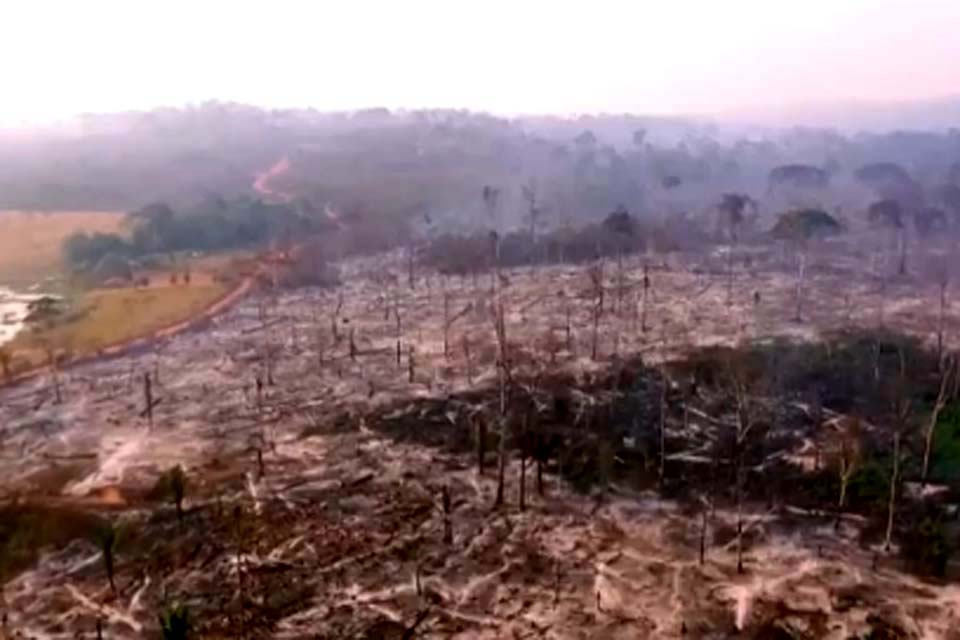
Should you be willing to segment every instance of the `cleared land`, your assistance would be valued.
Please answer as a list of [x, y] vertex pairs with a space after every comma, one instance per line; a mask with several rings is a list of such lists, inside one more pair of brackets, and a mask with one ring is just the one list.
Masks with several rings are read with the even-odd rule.
[[[47, 379], [0, 392], [0, 441], [10, 456], [0, 468], [0, 483], [41, 527], [65, 519], [43, 553], [20, 546], [5, 551], [11, 577], [2, 590], [11, 628], [30, 636], [91, 634], [99, 617], [109, 638], [140, 637], [154, 629], [164, 597], [188, 603], [199, 631], [211, 637], [399, 638], [427, 610], [416, 637], [495, 638], [866, 637], [950, 638], [960, 611], [956, 587], [922, 583], [901, 570], [895, 556], [882, 555], [874, 569], [871, 548], [859, 544], [860, 517], [851, 516], [835, 527], [833, 516], [751, 499], [746, 511], [746, 575], [736, 573], [732, 502], [719, 499], [711, 515], [706, 563], [697, 563], [699, 514], [653, 492], [616, 487], [592, 497], [576, 494], [551, 460], [540, 496], [532, 467], [527, 467], [527, 509], [518, 509], [518, 459], [509, 463], [506, 505], [492, 512], [497, 476], [491, 456], [486, 474], [477, 475], [469, 448], [471, 419], [496, 412], [496, 344], [489, 281], [419, 275], [415, 290], [405, 286], [405, 259], [396, 255], [349, 262], [340, 290], [306, 289], [249, 299], [201, 331], [177, 336], [153, 352], [82, 366], [63, 375], [64, 403], [54, 404]], [[608, 309], [601, 318], [596, 358], [591, 357], [596, 307], [586, 266], [508, 270], [502, 287], [516, 374], [550, 370], [570, 376], [571, 413], [603, 417], [604, 379], [621, 355], [641, 353], [650, 363], [704, 345], [781, 335], [809, 338], [855, 323], [884, 325], [928, 338], [936, 322], [936, 290], [907, 277], [880, 290], [852, 264], [811, 267], [804, 323], [793, 322], [793, 276], [771, 269], [740, 272], [728, 305], [725, 276], [707, 259], [653, 255], [652, 290], [643, 320], [641, 260], [629, 260], [622, 275], [608, 262], [604, 280]], [[698, 446], [730, 416], [705, 403], [683, 421], [675, 414], [666, 427], [675, 465], [696, 464]], [[129, 537], [117, 550], [117, 592], [111, 593], [89, 523], [76, 513], [119, 522]], [[155, 489], [164, 471], [179, 463], [189, 479], [184, 523]], [[141, 373], [156, 372], [153, 426], [146, 424]], [[452, 540], [444, 542], [443, 486], [452, 496]], [[798, 449], [773, 449], [771, 459], [802, 454]], [[643, 433], [655, 433], [655, 421], [643, 421]]]
[[0, 283], [16, 287], [27, 286], [49, 277], [61, 274], [63, 267], [61, 249], [63, 240], [76, 231], [115, 233], [122, 229], [123, 217], [121, 213], [72, 211], [43, 213], [0, 210]]
[[[73, 232], [119, 232], [123, 225], [123, 215], [109, 212], [58, 212], [48, 213], [0, 211], [0, 283], [22, 289], [37, 287], [39, 291], [64, 295], [66, 303], [63, 313], [50, 323], [24, 329], [5, 348], [12, 356], [12, 369], [15, 373], [46, 363], [50, 349], [67, 359], [93, 354], [106, 347], [150, 334], [159, 329], [191, 318], [225, 295], [231, 285], [218, 275], [230, 272], [234, 260], [244, 260], [245, 254], [238, 252], [209, 256], [179, 258], [176, 265], [167, 270], [158, 269], [136, 274], [150, 283], [145, 287], [125, 286], [106, 289], [91, 288], [66, 277], [61, 255], [62, 241]], [[182, 273], [189, 266], [191, 274], [191, 285], [183, 284]], [[177, 284], [169, 282], [174, 271], [180, 279]]]

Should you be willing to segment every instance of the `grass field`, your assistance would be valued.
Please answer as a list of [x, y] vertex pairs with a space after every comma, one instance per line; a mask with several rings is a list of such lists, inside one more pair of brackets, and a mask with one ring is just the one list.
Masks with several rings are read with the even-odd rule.
[[0, 283], [18, 287], [26, 286], [43, 279], [62, 273], [61, 247], [64, 239], [75, 231], [97, 232], [117, 232], [123, 224], [123, 215], [118, 213], [77, 211], [48, 213], [0, 210]]
[[47, 348], [76, 357], [92, 354], [106, 347], [148, 335], [157, 330], [193, 317], [224, 295], [230, 287], [215, 275], [230, 272], [233, 262], [246, 256], [243, 251], [203, 256], [180, 256], [175, 268], [178, 278], [189, 263], [191, 282], [189, 286], [171, 283], [171, 271], [163, 268], [142, 271], [137, 276], [149, 278], [149, 286], [101, 289], [85, 287], [82, 281], [66, 277], [61, 250], [63, 240], [73, 232], [119, 232], [122, 228], [124, 215], [110, 212], [67, 212], [45, 213], [0, 210], [0, 285], [22, 290], [41, 282], [40, 291], [62, 295], [66, 302], [64, 312], [43, 328], [33, 327], [22, 330], [4, 349], [13, 355], [13, 370], [20, 371], [45, 362]]
[[205, 309], [226, 292], [226, 285], [211, 282], [186, 286], [155, 286], [144, 289], [123, 288], [87, 291], [77, 296], [65, 313], [63, 319], [50, 328], [37, 330], [29, 329], [23, 331], [8, 345], [14, 354], [16, 368], [21, 369], [44, 362], [45, 345], [51, 345], [55, 350], [68, 352], [75, 356], [90, 354], [110, 345], [140, 337], [159, 329], [192, 317]]

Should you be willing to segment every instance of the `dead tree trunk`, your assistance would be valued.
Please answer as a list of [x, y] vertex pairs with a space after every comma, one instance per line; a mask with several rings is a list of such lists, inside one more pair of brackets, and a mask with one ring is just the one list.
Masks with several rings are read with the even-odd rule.
[[344, 301], [342, 292], [338, 292], [337, 304], [331, 316], [331, 333], [335, 345], [340, 343], [341, 338], [339, 332], [339, 315], [342, 309]]
[[501, 416], [499, 429], [498, 464], [498, 482], [495, 500], [494, 507], [498, 508], [502, 506], [504, 502], [505, 473], [507, 454], [507, 426], [505, 418]]
[[413, 384], [415, 375], [415, 368], [414, 349], [413, 345], [410, 344], [408, 354], [408, 382]]
[[349, 356], [352, 361], [356, 361], [358, 351], [355, 340], [355, 328], [351, 326], [349, 333]]
[[408, 248], [408, 285], [411, 290], [415, 290], [415, 252], [412, 246]]
[[542, 497], [544, 495], [543, 472], [543, 465], [545, 454], [545, 447], [543, 441], [543, 437], [538, 433], [536, 440], [536, 465], [537, 491], [538, 495]]
[[884, 543], [884, 550], [889, 551], [891, 547], [892, 537], [895, 517], [897, 494], [897, 487], [899, 475], [900, 451], [900, 442], [901, 438], [899, 430], [894, 433], [893, 461], [890, 479], [887, 521]]
[[444, 530], [443, 537], [443, 543], [450, 546], [453, 542], [453, 538], [451, 517], [452, 511], [452, 503], [449, 489], [447, 485], [442, 486], [442, 500], [443, 516], [444, 520], [443, 525]]
[[495, 508], [503, 505], [504, 495], [505, 471], [507, 455], [507, 437], [508, 433], [507, 412], [507, 387], [509, 380], [509, 352], [505, 321], [505, 311], [503, 305], [502, 294], [498, 298], [495, 319], [495, 331], [499, 348], [498, 367], [499, 405], [499, 422], [498, 481]]
[[592, 315], [593, 324], [592, 331], [591, 358], [596, 359], [598, 355], [599, 329], [600, 320], [603, 313], [604, 297], [603, 272], [603, 262], [598, 262], [589, 268], [588, 273], [591, 283], [594, 300]]
[[527, 456], [525, 451], [521, 451], [519, 487], [519, 508], [521, 512], [525, 510], [525, 488], [526, 464]]
[[473, 386], [473, 373], [470, 349], [469, 344], [468, 337], [465, 332], [462, 337], [462, 347], [465, 360], [466, 374], [468, 385]]
[[942, 367], [941, 379], [937, 398], [932, 409], [927, 426], [925, 437], [921, 479], [923, 488], [927, 483], [935, 432], [941, 413], [947, 404], [951, 380], [951, 376], [960, 376], [960, 363], [954, 358], [947, 358]]
[[643, 279], [641, 321], [641, 329], [644, 333], [648, 331], [647, 320], [648, 298], [651, 281], [648, 274], [648, 265], [644, 263], [643, 272]]
[[737, 536], [736, 540], [737, 558], [737, 574], [743, 574], [743, 528], [742, 495], [743, 491], [742, 464], [742, 454], [738, 451], [737, 455], [735, 489], [736, 510], [737, 522]]
[[902, 229], [897, 233], [900, 252], [899, 259], [898, 274], [902, 276], [907, 274], [907, 244], [906, 231]]
[[727, 307], [732, 306], [733, 301], [734, 279], [734, 249], [736, 245], [736, 234], [731, 233], [731, 240], [728, 246], [728, 268]]
[[624, 280], [623, 257], [623, 251], [619, 250], [617, 257], [617, 271], [618, 269], [617, 278], [617, 314], [622, 314], [624, 290]]
[[443, 352], [444, 358], [449, 358], [449, 329], [450, 325], [449, 310], [449, 292], [444, 288], [443, 295]]
[[143, 382], [145, 408], [145, 412], [148, 422], [148, 426], [152, 428], [153, 424], [153, 399], [151, 378], [149, 373], [144, 373]]
[[699, 563], [702, 567], [705, 561], [706, 537], [708, 518], [708, 507], [707, 500], [704, 498], [702, 502], [701, 523], [699, 539]]
[[659, 455], [658, 480], [661, 491], [665, 483], [666, 437], [665, 439], [667, 410], [667, 396], [669, 381], [664, 371], [660, 374], [662, 379], [659, 410]]
[[477, 416], [475, 420], [477, 467], [478, 475], [483, 475], [485, 467], [487, 431], [486, 426], [486, 422], [483, 416]]
[[798, 258], [798, 273], [795, 291], [795, 314], [794, 319], [797, 323], [802, 321], [803, 299], [803, 285], [806, 268], [806, 255], [805, 251], [800, 251]]
[[843, 511], [845, 505], [847, 492], [849, 481], [852, 477], [854, 468], [852, 464], [847, 460], [846, 456], [841, 455], [840, 491], [838, 502], [838, 513]]
[[938, 361], [942, 361], [943, 355], [944, 335], [947, 281], [944, 278], [940, 283], [939, 309], [937, 335], [937, 353]]

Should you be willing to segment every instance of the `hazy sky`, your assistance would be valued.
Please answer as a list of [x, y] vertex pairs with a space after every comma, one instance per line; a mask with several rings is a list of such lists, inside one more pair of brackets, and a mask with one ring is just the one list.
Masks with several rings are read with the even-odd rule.
[[631, 1], [495, 0], [463, 2], [455, 0], [268, 0], [0, 0], [0, 122], [41, 121], [81, 112], [137, 109], [218, 99], [281, 107], [298, 106], [338, 109], [381, 105], [391, 107], [464, 107], [504, 113], [614, 111], [653, 113], [714, 112], [768, 105], [841, 100], [907, 100], [960, 92], [960, 0], [635, 0]]

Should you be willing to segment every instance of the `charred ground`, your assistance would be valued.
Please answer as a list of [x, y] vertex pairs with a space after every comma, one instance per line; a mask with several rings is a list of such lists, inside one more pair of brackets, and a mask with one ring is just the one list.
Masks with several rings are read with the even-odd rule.
[[[636, 252], [643, 242], [597, 251], [585, 262], [462, 270], [435, 267], [431, 258], [454, 250], [403, 251], [343, 262], [336, 289], [264, 290], [202, 330], [174, 338], [154, 351], [78, 367], [61, 376], [62, 404], [43, 378], [2, 392], [4, 517], [3, 550], [5, 633], [32, 636], [93, 635], [99, 619], [109, 638], [158, 633], [157, 614], [185, 603], [195, 630], [205, 637], [598, 637], [837, 637], [948, 637], [957, 613], [950, 549], [957, 535], [951, 518], [955, 376], [952, 361], [937, 353], [938, 286], [918, 276], [891, 276], [880, 283], [862, 272], [854, 246], [825, 244], [809, 271], [803, 322], [794, 322], [796, 282], [785, 257], [768, 247], [742, 248], [733, 273], [725, 253]], [[921, 486], [926, 424], [943, 396], [927, 486]], [[180, 466], [187, 481], [182, 517], [171, 499], [171, 470]], [[114, 588], [104, 568], [107, 554], [114, 558]], [[944, 325], [946, 353], [956, 327]]]

